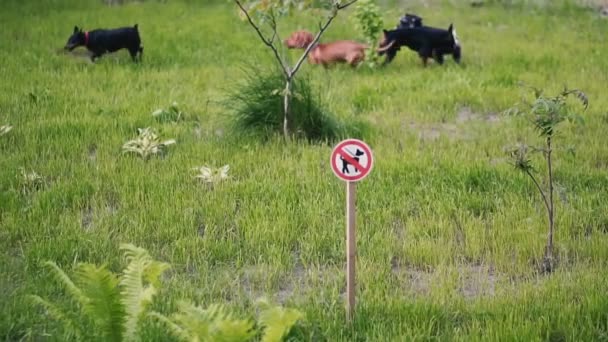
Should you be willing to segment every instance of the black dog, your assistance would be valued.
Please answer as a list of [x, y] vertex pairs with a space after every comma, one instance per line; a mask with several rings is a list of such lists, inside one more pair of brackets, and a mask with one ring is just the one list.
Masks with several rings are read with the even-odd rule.
[[[340, 159], [342, 160], [342, 172], [343, 174], [347, 174], [349, 173], [348, 169], [348, 165], [352, 165], [350, 163], [341, 156], [340, 155]], [[365, 154], [364, 153], [364, 152], [358, 149], [357, 149], [353, 158], [356, 162], [359, 162], [360, 158], [359, 157]], [[355, 166], [355, 171], [357, 172], [359, 171]]]
[[398, 29], [405, 28], [421, 27], [422, 25], [422, 18], [414, 14], [407, 13], [400, 19], [399, 23], [396, 28]]
[[80, 46], [85, 46], [88, 50], [92, 52], [91, 59], [92, 61], [104, 54], [108, 52], [114, 52], [123, 48], [127, 48], [134, 62], [139, 54], [139, 60], [141, 61], [143, 50], [137, 24], [132, 27], [125, 27], [114, 29], [100, 29], [84, 32], [76, 26], [64, 49], [71, 51]]
[[401, 46], [406, 46], [412, 50], [417, 52], [422, 60], [424, 66], [426, 66], [428, 58], [433, 58], [437, 63], [442, 64], [444, 60], [443, 55], [450, 53], [458, 64], [461, 58], [461, 51], [460, 44], [451, 23], [448, 30], [424, 26], [409, 28], [402, 28], [389, 31], [383, 30], [384, 36], [377, 51], [380, 55], [387, 54], [384, 64], [389, 63], [395, 57]]

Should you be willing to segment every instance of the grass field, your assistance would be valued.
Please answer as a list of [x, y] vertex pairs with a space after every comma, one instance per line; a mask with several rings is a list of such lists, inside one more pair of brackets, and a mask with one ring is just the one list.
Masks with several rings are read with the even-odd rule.
[[[607, 143], [608, 23], [594, 11], [567, 4], [469, 7], [466, 2], [386, 2], [381, 6], [386, 28], [393, 28], [406, 8], [422, 16], [428, 25], [447, 27], [453, 21], [463, 45], [463, 63], [460, 67], [448, 58], [445, 65], [422, 68], [418, 57], [404, 48], [391, 65], [379, 70], [336, 68], [327, 71], [305, 63], [302, 73], [310, 77], [332, 112], [342, 119], [355, 118], [367, 121], [373, 129], [365, 138], [375, 152], [376, 164], [371, 175], [358, 186], [358, 309], [353, 326], [344, 323], [344, 184], [333, 175], [328, 162], [332, 144], [284, 143], [281, 137], [265, 142], [231, 133], [227, 119], [230, 114], [221, 104], [226, 90], [239, 79], [247, 62], [269, 67], [273, 60], [248, 25], [238, 19], [235, 7], [226, 2], [149, 1], [112, 7], [94, 0], [6, 1], [0, 5], [0, 125], [11, 124], [14, 129], [0, 139], [0, 337], [4, 340], [62, 340], [57, 325], [25, 299], [29, 293], [61, 300], [62, 293], [41, 264], [50, 259], [68, 271], [78, 262], [104, 263], [117, 272], [124, 265], [118, 246], [125, 241], [146, 248], [153, 256], [172, 265], [154, 309], [169, 313], [181, 297], [204, 304], [224, 303], [245, 314], [251, 312], [251, 304], [262, 295], [304, 312], [316, 339], [335, 341], [441, 340], [574, 341], [608, 340], [608, 147]], [[536, 272], [546, 239], [546, 212], [531, 181], [508, 165], [503, 148], [521, 140], [541, 144], [526, 121], [500, 115], [524, 94], [519, 81], [556, 93], [564, 84], [583, 90], [591, 100], [582, 125], [565, 124], [556, 140], [557, 221], [555, 238], [560, 267], [550, 276]], [[145, 50], [143, 65], [133, 64], [126, 51], [104, 56], [93, 65], [85, 57], [60, 52], [75, 24], [86, 29], [131, 25], [138, 22]], [[177, 139], [164, 158], [143, 159], [121, 153], [122, 144], [136, 135], [137, 128], [152, 126], [166, 139]], [[195, 181], [192, 168], [203, 165], [218, 167], [229, 164], [231, 179], [210, 188]], [[353, 28], [352, 8], [341, 13], [322, 40], [361, 39]], [[189, 115], [178, 124], [155, 122], [151, 112], [174, 101]], [[313, 14], [301, 13], [281, 21], [283, 36], [295, 28], [316, 28]], [[168, 340], [157, 325], [149, 325], [146, 340]], [[20, 168], [43, 177], [39, 185], [24, 181]], [[543, 163], [538, 155], [534, 161], [543, 175]]]

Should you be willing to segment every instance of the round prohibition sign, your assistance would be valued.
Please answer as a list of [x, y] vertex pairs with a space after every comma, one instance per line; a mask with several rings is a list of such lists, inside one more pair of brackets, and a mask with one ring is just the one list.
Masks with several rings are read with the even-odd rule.
[[368, 175], [373, 166], [373, 156], [370, 147], [362, 141], [357, 139], [346, 139], [334, 147], [330, 160], [333, 172], [339, 178], [345, 181], [352, 182], [360, 181]]

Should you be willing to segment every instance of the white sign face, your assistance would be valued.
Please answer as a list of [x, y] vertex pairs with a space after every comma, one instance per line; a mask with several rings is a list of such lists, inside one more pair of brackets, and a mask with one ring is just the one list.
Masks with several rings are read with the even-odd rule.
[[331, 156], [331, 163], [333, 172], [341, 179], [347, 181], [359, 181], [368, 175], [373, 165], [373, 158], [370, 147], [360, 140], [352, 139], [347, 139], [338, 144], [334, 149]]

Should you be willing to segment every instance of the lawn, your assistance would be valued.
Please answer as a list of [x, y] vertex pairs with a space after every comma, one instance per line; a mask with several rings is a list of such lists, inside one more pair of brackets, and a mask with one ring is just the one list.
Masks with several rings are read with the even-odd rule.
[[[247, 23], [239, 20], [234, 4], [222, 1], [145, 1], [110, 7], [97, 0], [5, 1], [0, 6], [0, 126], [10, 124], [14, 129], [0, 137], [0, 294], [0, 337], [5, 340], [62, 340], [60, 326], [26, 298], [33, 293], [62, 302], [66, 297], [42, 263], [51, 259], [68, 272], [79, 262], [103, 264], [118, 272], [124, 265], [119, 243], [131, 243], [147, 249], [156, 259], [172, 264], [153, 308], [169, 314], [183, 297], [205, 305], [224, 303], [244, 316], [251, 314], [253, 304], [260, 296], [304, 312], [311, 340], [345, 341], [434, 340], [608, 341], [608, 145], [605, 141], [608, 122], [608, 44], [608, 22], [592, 10], [559, 1], [542, 7], [533, 2], [511, 6], [493, 3], [474, 9], [464, 1], [380, 2], [386, 28], [394, 28], [405, 9], [424, 17], [424, 24], [446, 28], [453, 22], [463, 46], [463, 64], [458, 66], [448, 57], [443, 67], [432, 63], [425, 69], [413, 52], [403, 48], [391, 64], [381, 69], [338, 67], [328, 70], [306, 63], [302, 68], [332, 113], [343, 120], [364, 120], [371, 128], [364, 138], [373, 150], [376, 164], [371, 174], [358, 185], [357, 319], [347, 325], [344, 312], [344, 184], [334, 176], [328, 163], [333, 143], [284, 142], [279, 134], [268, 142], [231, 131], [226, 95], [250, 63], [269, 69], [274, 60]], [[532, 182], [509, 164], [504, 149], [521, 140], [538, 145], [542, 142], [528, 121], [502, 114], [531, 92], [520, 86], [520, 81], [556, 94], [565, 85], [583, 90], [591, 101], [582, 124], [564, 124], [555, 140], [556, 213], [556, 250], [560, 264], [551, 275], [537, 272], [547, 235], [546, 211]], [[70, 55], [61, 51], [75, 25], [92, 28], [128, 26], [138, 23], [144, 47], [143, 64], [134, 64], [126, 51], [104, 56], [93, 65], [78, 50]], [[164, 156], [146, 160], [122, 152], [120, 147], [143, 127], [154, 127], [164, 139], [177, 139]], [[351, 7], [340, 14], [321, 40], [362, 39], [355, 30]], [[230, 178], [212, 187], [197, 182], [195, 166], [219, 167], [228, 164]], [[318, 27], [315, 14], [303, 12], [279, 21], [283, 38], [294, 29]], [[150, 113], [175, 101], [186, 116], [178, 123], [158, 123]], [[168, 340], [161, 327], [147, 322], [145, 340]], [[540, 155], [532, 158], [542, 180], [546, 171]], [[40, 180], [25, 179], [22, 172], [39, 174]]]

